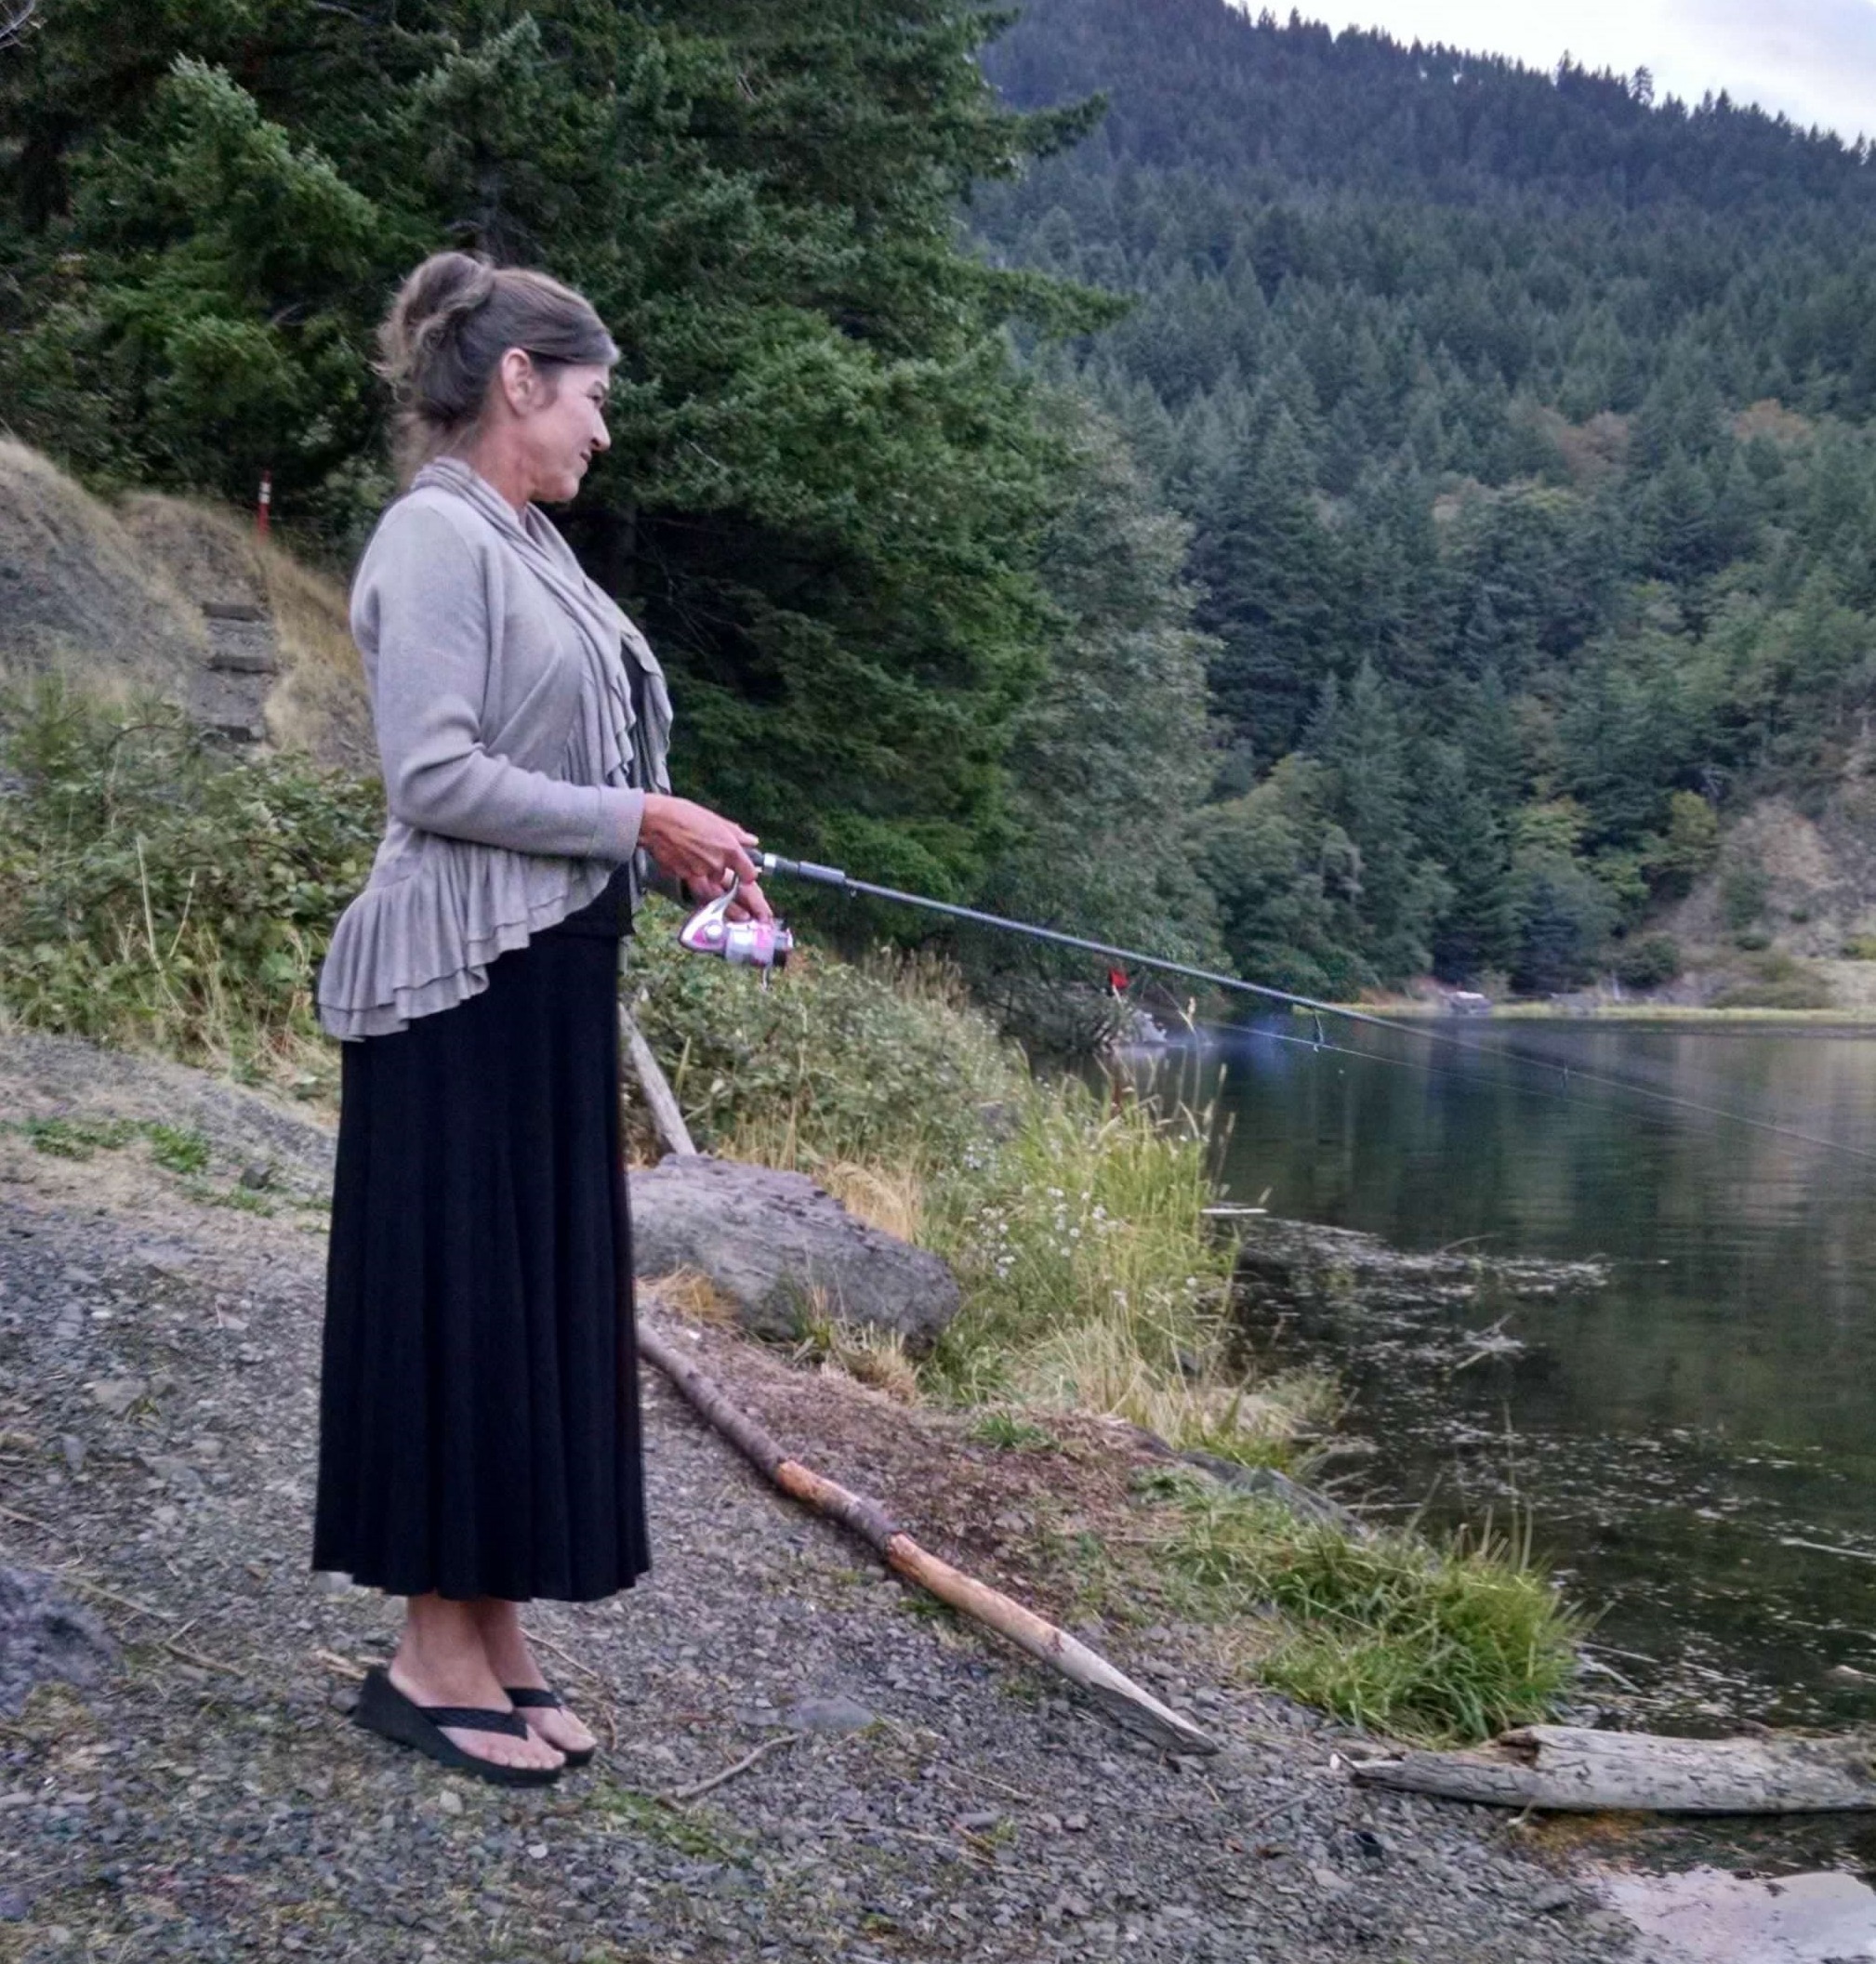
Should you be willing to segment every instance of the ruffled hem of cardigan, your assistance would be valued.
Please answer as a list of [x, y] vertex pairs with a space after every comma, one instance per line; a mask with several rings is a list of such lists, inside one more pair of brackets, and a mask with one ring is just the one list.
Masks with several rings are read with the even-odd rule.
[[[488, 965], [594, 899], [614, 874], [611, 862], [548, 859], [430, 835], [419, 864], [409, 875], [380, 886], [368, 885], [344, 911], [319, 975], [319, 1014], [324, 1031], [342, 1041], [394, 1034], [415, 1019], [456, 1006], [488, 987]], [[376, 994], [394, 950], [399, 970], [423, 979], [392, 987], [387, 1000]]]

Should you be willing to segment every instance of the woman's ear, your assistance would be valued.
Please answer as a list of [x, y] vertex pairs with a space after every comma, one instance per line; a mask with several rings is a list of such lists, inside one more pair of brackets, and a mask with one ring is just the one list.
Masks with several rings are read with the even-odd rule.
[[518, 416], [524, 415], [539, 402], [542, 377], [526, 350], [519, 348], [509, 348], [502, 355], [497, 373], [501, 397], [510, 413]]

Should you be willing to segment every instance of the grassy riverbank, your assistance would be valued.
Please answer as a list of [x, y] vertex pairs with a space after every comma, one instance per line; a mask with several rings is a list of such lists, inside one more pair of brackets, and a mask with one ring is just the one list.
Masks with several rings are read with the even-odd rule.
[[[700, 1138], [713, 1151], [809, 1172], [867, 1219], [944, 1254], [958, 1272], [966, 1307], [930, 1356], [914, 1359], [882, 1338], [808, 1318], [801, 1350], [900, 1398], [974, 1410], [982, 1441], [1032, 1446], [1050, 1412], [1103, 1414], [1237, 1463], [1304, 1471], [1338, 1405], [1334, 1388], [1315, 1377], [1261, 1374], [1232, 1341], [1228, 1298], [1235, 1249], [1202, 1216], [1210, 1193], [1207, 1115], [1034, 1074], [942, 965], [886, 954], [855, 965], [809, 947], [775, 986], [676, 948], [677, 909], [653, 902], [633, 953], [634, 1007]], [[148, 705], [112, 709], [49, 690], [0, 718], [0, 1018], [179, 1060], [332, 1108], [337, 1061], [313, 1020], [309, 977], [338, 908], [364, 874], [381, 811], [375, 788], [276, 758], [231, 765], [170, 712]], [[1411, 1536], [1362, 1536], [1298, 1525], [1268, 1505], [1176, 1486], [1141, 1495], [1141, 1541], [1170, 1608], [1226, 1631], [1242, 1666], [1348, 1717], [1422, 1736], [1469, 1736], [1546, 1709], [1568, 1675], [1570, 1623], [1551, 1588], [1520, 1553], [1500, 1547], [1437, 1549]]]

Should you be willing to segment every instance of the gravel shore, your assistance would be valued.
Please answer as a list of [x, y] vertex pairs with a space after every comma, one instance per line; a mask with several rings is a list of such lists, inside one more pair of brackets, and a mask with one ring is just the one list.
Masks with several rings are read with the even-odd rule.
[[[306, 1569], [329, 1138], [299, 1115], [193, 1073], [38, 1037], [0, 1037], [0, 1563], [47, 1575], [111, 1642], [113, 1660], [89, 1687], [45, 1681], [0, 1722], [0, 1957], [606, 1960], [1131, 1957], [1302, 1964], [1432, 1958], [1446, 1964], [1590, 1964], [1641, 1956], [1630, 1928], [1500, 1817], [1353, 1788], [1338, 1761], [1347, 1733], [1253, 1686], [1206, 1680], [1179, 1630], [1096, 1636], [1124, 1667], [1228, 1742], [1216, 1759], [1173, 1761], [1130, 1737], [1015, 1654], [922, 1605], [852, 1543], [775, 1496], [652, 1375], [645, 1383], [654, 1570], [641, 1587], [601, 1607], [536, 1606], [528, 1617], [602, 1742], [596, 1765], [543, 1792], [508, 1793], [458, 1778], [358, 1732], [346, 1718], [363, 1666], [388, 1655], [396, 1605]], [[883, 1493], [931, 1547], [1020, 1589], [1037, 1513], [1125, 1493], [1126, 1453], [1103, 1462], [1092, 1426], [1044, 1467], [972, 1450], [958, 1420], [905, 1410], [717, 1332], [697, 1332], [709, 1366], [811, 1462]], [[194, 1129], [211, 1142], [208, 1164], [180, 1172], [152, 1157], [151, 1125]], [[86, 1156], [71, 1119], [141, 1124]], [[676, 1795], [749, 1761], [693, 1801]], [[67, 1120], [33, 1140], [27, 1120]]]

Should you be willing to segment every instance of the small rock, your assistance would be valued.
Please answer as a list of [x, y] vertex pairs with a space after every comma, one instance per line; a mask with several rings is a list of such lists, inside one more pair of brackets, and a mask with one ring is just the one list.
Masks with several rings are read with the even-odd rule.
[[112, 1417], [123, 1417], [138, 1401], [144, 1396], [149, 1388], [143, 1379], [135, 1377], [95, 1380], [86, 1387], [92, 1400]]
[[1540, 1914], [1558, 1914], [1575, 1906], [1577, 1900], [1576, 1892], [1566, 1885], [1556, 1884], [1538, 1891], [1531, 1899], [1531, 1906], [1534, 1912]]
[[549, 1853], [548, 1846], [544, 1842], [535, 1842], [527, 1845], [526, 1852], [529, 1858], [536, 1861], [545, 1859]]
[[68, 1470], [75, 1475], [82, 1470], [86, 1457], [86, 1448], [82, 1441], [74, 1435], [66, 1434], [60, 1440], [61, 1454]]
[[240, 1187], [252, 1191], [258, 1191], [271, 1187], [275, 1179], [275, 1170], [271, 1163], [255, 1163], [244, 1167], [239, 1177]]
[[1334, 1869], [1321, 1865], [1312, 1866], [1310, 1873], [1312, 1878], [1322, 1890], [1328, 1893], [1339, 1894], [1348, 1890], [1351, 1884]]
[[0, 1921], [23, 1921], [30, 1912], [30, 1902], [21, 1891], [12, 1888], [0, 1888]]
[[1824, 1673], [1825, 1681], [1830, 1683], [1851, 1685], [1866, 1684], [1872, 1681], [1872, 1674], [1845, 1664], [1840, 1664], [1832, 1667]]
[[451, 1787], [445, 1786], [437, 1796], [437, 1807], [442, 1813], [451, 1816], [459, 1816], [464, 1811], [464, 1802], [460, 1794]]
[[782, 1713], [782, 1722], [797, 1730], [815, 1733], [843, 1733], [860, 1731], [875, 1722], [876, 1714], [857, 1701], [843, 1694], [806, 1697], [794, 1701]]

